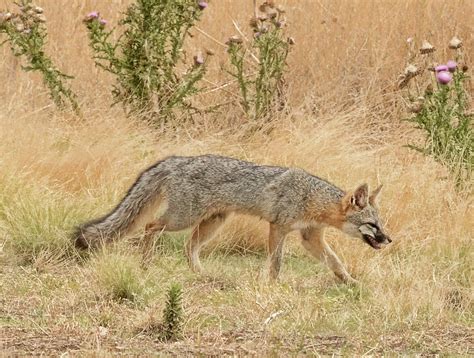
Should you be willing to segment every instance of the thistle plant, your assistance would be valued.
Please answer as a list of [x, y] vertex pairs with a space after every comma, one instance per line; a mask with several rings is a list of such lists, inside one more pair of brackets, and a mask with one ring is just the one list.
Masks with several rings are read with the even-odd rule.
[[166, 305], [163, 312], [163, 338], [166, 340], [175, 340], [180, 338], [182, 334], [183, 313], [182, 302], [182, 287], [178, 284], [172, 284], [169, 289], [167, 294], [167, 298]]
[[25, 58], [28, 64], [21, 68], [26, 71], [35, 71], [40, 72], [43, 78], [43, 82], [48, 89], [50, 97], [58, 108], [63, 109], [69, 105], [78, 115], [79, 111], [79, 106], [77, 102], [77, 97], [66, 83], [66, 80], [74, 78], [62, 72], [54, 65], [52, 59], [45, 53], [45, 47], [47, 40], [46, 18], [42, 8], [33, 4], [31, 0], [21, 0], [17, 5], [20, 11], [16, 13], [6, 12], [0, 14], [0, 34], [6, 35], [6, 40], [0, 43], [0, 45], [8, 43], [12, 51], [15, 56]]
[[241, 105], [247, 117], [252, 120], [257, 121], [262, 119], [267, 120], [277, 111], [283, 109], [286, 103], [284, 87], [284, 75], [286, 68], [286, 61], [290, 47], [295, 41], [290, 37], [285, 37], [285, 10], [273, 1], [266, 1], [259, 6], [260, 14], [256, 13], [250, 21], [250, 26], [253, 31], [252, 40], [244, 42], [240, 36], [231, 36], [227, 42], [231, 69], [228, 71], [237, 81], [241, 96]]
[[187, 0], [138, 0], [130, 5], [119, 24], [122, 35], [114, 39], [114, 29], [108, 29], [107, 21], [97, 12], [91, 12], [84, 20], [88, 33], [96, 65], [114, 75], [116, 80], [112, 93], [116, 103], [121, 102], [128, 113], [156, 121], [158, 117], [165, 121], [175, 118], [178, 110], [189, 114], [193, 109], [189, 101], [190, 97], [199, 91], [197, 84], [206, 72], [206, 59], [202, 54], [197, 54], [192, 65], [183, 65], [184, 55], [183, 46], [191, 28], [200, 18], [207, 5], [205, 1]]
[[433, 157], [438, 161], [447, 166], [453, 175], [456, 185], [459, 187], [470, 183], [474, 167], [474, 144], [473, 115], [469, 108], [468, 88], [468, 67], [464, 60], [462, 49], [462, 41], [455, 36], [449, 43], [449, 48], [455, 52], [455, 60], [450, 60], [443, 64], [433, 63], [436, 49], [425, 40], [419, 50], [420, 55], [413, 55], [413, 50], [411, 49], [410, 63], [400, 77], [399, 86], [403, 91], [405, 97], [409, 103], [408, 107], [412, 115], [408, 120], [425, 133], [425, 140], [423, 145], [410, 144], [409, 147]]

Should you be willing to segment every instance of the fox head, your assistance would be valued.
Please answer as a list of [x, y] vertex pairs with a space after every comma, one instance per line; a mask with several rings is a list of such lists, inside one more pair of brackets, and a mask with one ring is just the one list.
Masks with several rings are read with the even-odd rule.
[[380, 249], [385, 245], [393, 241], [384, 233], [383, 228], [378, 216], [378, 210], [376, 206], [376, 198], [382, 187], [381, 185], [369, 195], [368, 184], [361, 184], [356, 190], [345, 195], [342, 200], [342, 209], [345, 219], [341, 228], [343, 232], [353, 237], [360, 238], [374, 249]]

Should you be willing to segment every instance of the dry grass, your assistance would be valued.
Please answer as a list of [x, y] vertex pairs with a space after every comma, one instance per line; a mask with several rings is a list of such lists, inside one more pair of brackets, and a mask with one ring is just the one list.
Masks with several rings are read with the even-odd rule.
[[[243, 136], [246, 127], [238, 108], [228, 107], [223, 114], [195, 118], [195, 124], [157, 132], [124, 118], [119, 108], [109, 109], [111, 78], [93, 68], [80, 19], [87, 10], [98, 9], [113, 23], [129, 1], [60, 1], [41, 1], [47, 12], [51, 38], [50, 49], [61, 68], [77, 77], [73, 84], [85, 109], [85, 120], [52, 110], [37, 77], [21, 72], [18, 60], [11, 57], [7, 48], [1, 50], [0, 77], [0, 222], [0, 352], [7, 354], [60, 354], [68, 350], [82, 355], [147, 354], [159, 351], [170, 354], [346, 354], [474, 354], [472, 274], [474, 258], [472, 243], [474, 232], [472, 193], [457, 193], [445, 170], [438, 164], [403, 147], [417, 134], [400, 122], [402, 113], [394, 83], [403, 62], [406, 37], [429, 38], [434, 44], [445, 44], [454, 32], [464, 39], [466, 48], [474, 49], [469, 1], [350, 1], [286, 1], [292, 34], [298, 42], [291, 57], [289, 82], [293, 109], [276, 120], [272, 130]], [[69, 247], [68, 236], [73, 225], [108, 210], [123, 194], [141, 169], [168, 154], [220, 153], [258, 162], [301, 167], [348, 189], [366, 180], [371, 186], [384, 183], [381, 212], [394, 244], [377, 253], [362, 243], [330, 230], [330, 242], [351, 271], [363, 284], [355, 289], [338, 284], [329, 271], [306, 255], [293, 237], [288, 243], [280, 284], [265, 284], [259, 275], [265, 259], [262, 253], [267, 227], [256, 220], [236, 216], [219, 236], [224, 243], [211, 245], [203, 262], [207, 275], [197, 277], [188, 270], [182, 251], [184, 235], [165, 237], [149, 268], [139, 267], [135, 245], [125, 242], [84, 260]], [[171, 282], [183, 283], [186, 318], [183, 341], [160, 344], [153, 331], [161, 318], [165, 292]], [[199, 27], [221, 42], [234, 31], [231, 19], [246, 27], [251, 2], [215, 0]], [[218, 71], [226, 50], [197, 32], [189, 51], [200, 46], [218, 49], [207, 79], [217, 84], [227, 80]], [[195, 99], [204, 106], [226, 101], [227, 93], [213, 92]], [[113, 299], [117, 285], [134, 293], [133, 300]], [[265, 319], [280, 311], [268, 325]], [[0, 9], [11, 3], [0, 0]], [[116, 267], [128, 267], [125, 274]]]

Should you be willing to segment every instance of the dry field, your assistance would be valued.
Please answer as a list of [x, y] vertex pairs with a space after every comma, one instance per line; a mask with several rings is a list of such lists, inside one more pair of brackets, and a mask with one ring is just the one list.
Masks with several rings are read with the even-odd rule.
[[[457, 192], [446, 170], [434, 161], [403, 146], [422, 138], [409, 124], [401, 120], [406, 114], [395, 85], [398, 74], [405, 65], [406, 39], [413, 36], [418, 42], [426, 38], [439, 47], [438, 55], [444, 60], [450, 58], [445, 46], [454, 33], [463, 39], [472, 68], [474, 41], [473, 1], [359, 0], [286, 0], [290, 32], [297, 41], [289, 61], [288, 85], [291, 108], [261, 131], [250, 133], [238, 105], [227, 105], [218, 113], [194, 117], [192, 122], [155, 130], [125, 117], [119, 106], [110, 108], [112, 78], [93, 66], [81, 16], [96, 9], [113, 24], [130, 1], [112, 0], [46, 0], [37, 2], [45, 8], [50, 36], [49, 49], [60, 68], [76, 77], [72, 83], [84, 110], [84, 119], [53, 109], [38, 76], [21, 71], [21, 62], [5, 46], [0, 51], [0, 261], [0, 354], [5, 355], [84, 356], [141, 355], [388, 355], [407, 354], [474, 355], [473, 250], [474, 220], [472, 192]], [[151, 264], [141, 268], [138, 248], [132, 239], [82, 259], [70, 246], [69, 235], [74, 225], [108, 211], [121, 197], [141, 170], [165, 155], [217, 153], [258, 162], [301, 167], [348, 190], [365, 181], [371, 186], [385, 184], [379, 208], [385, 225], [394, 242], [382, 251], [375, 251], [363, 243], [330, 229], [329, 241], [349, 269], [361, 283], [357, 288], [340, 284], [331, 272], [304, 252], [295, 234], [288, 240], [281, 277], [277, 284], [266, 283], [260, 276], [265, 262], [266, 225], [250, 217], [233, 217], [202, 259], [206, 274], [199, 276], [188, 270], [182, 249], [187, 232], [161, 238]], [[245, 29], [252, 11], [252, 1], [212, 0], [187, 50], [190, 55], [199, 48], [213, 48], [216, 52], [204, 84], [208, 90], [193, 100], [201, 108], [227, 102], [239, 95], [235, 87], [212, 90], [230, 79], [219, 69], [226, 63], [225, 48], [218, 44], [236, 32], [232, 20]], [[170, 343], [160, 342], [158, 329], [168, 287], [175, 282], [183, 285], [185, 318], [183, 340]], [[113, 293], [122, 287], [133, 293], [131, 300], [116, 300]], [[11, 1], [0, 0], [0, 9], [13, 6]]]

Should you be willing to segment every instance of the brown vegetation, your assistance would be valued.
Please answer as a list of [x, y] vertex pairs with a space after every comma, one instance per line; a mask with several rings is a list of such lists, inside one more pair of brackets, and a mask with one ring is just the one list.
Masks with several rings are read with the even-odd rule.
[[[61, 70], [77, 77], [71, 82], [83, 108], [84, 119], [54, 110], [37, 76], [22, 72], [20, 63], [5, 47], [0, 50], [0, 297], [0, 350], [7, 354], [79, 352], [83, 354], [149, 354], [160, 351], [172, 354], [266, 354], [291, 352], [313, 354], [386, 354], [391, 353], [474, 354], [472, 271], [474, 260], [473, 241], [474, 229], [472, 193], [457, 191], [447, 171], [433, 160], [403, 147], [419, 134], [401, 119], [406, 116], [396, 88], [397, 75], [405, 65], [406, 39], [413, 36], [418, 42], [427, 37], [448, 60], [446, 45], [454, 33], [464, 40], [467, 59], [473, 61], [472, 1], [285, 1], [291, 33], [297, 42], [290, 57], [288, 79], [291, 108], [259, 132], [250, 132], [238, 105], [225, 105], [218, 112], [195, 117], [190, 122], [155, 130], [126, 118], [119, 107], [110, 108], [112, 78], [93, 66], [82, 21], [84, 13], [97, 9], [113, 25], [130, 1], [37, 1], [45, 8], [50, 36], [49, 50]], [[289, 242], [280, 283], [273, 285], [262, 282], [257, 275], [264, 264], [263, 248], [267, 227], [256, 220], [238, 216], [229, 223], [202, 263], [208, 274], [202, 277], [192, 274], [184, 263], [182, 235], [164, 238], [149, 268], [140, 268], [133, 245], [123, 243], [84, 261], [67, 256], [69, 231], [77, 223], [105, 212], [119, 199], [141, 170], [165, 155], [215, 153], [259, 162], [301, 167], [348, 190], [366, 181], [373, 187], [382, 182], [381, 212], [394, 244], [380, 252], [335, 231], [329, 231], [330, 243], [362, 284], [357, 289], [339, 285], [328, 270], [307, 256], [294, 239]], [[208, 90], [193, 100], [201, 108], [228, 102], [239, 94], [233, 85], [213, 91], [230, 79], [219, 69], [226, 61], [225, 48], [219, 44], [236, 32], [232, 20], [245, 29], [252, 10], [252, 1], [212, 0], [187, 50], [189, 62], [200, 47], [215, 50], [205, 83]], [[183, 283], [185, 310], [184, 340], [176, 343], [160, 343], [152, 331], [163, 310], [165, 292], [171, 282]], [[122, 281], [138, 287], [135, 301], [114, 300], [108, 287], [116, 272], [109, 255], [131, 270]], [[0, 9], [13, 6], [8, 0], [0, 0]]]

